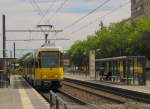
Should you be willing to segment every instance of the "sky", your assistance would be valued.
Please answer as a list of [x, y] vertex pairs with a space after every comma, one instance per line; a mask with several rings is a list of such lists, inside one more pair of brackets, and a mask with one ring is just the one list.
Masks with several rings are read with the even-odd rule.
[[[39, 29], [36, 25], [43, 24], [48, 24], [53, 25], [56, 30], [62, 30], [64, 31], [56, 34], [54, 33], [49, 33], [49, 37], [47, 38], [66, 38], [70, 40], [67, 40], [57, 41], [55, 45], [60, 46], [66, 50], [68, 50], [73, 43], [78, 40], [85, 40], [87, 36], [92, 35], [98, 30], [100, 21], [103, 21], [105, 25], [108, 25], [114, 22], [118, 22], [131, 16], [131, 7], [130, 0], [0, 0], [0, 35], [1, 36], [0, 41], [0, 57], [2, 57], [2, 15], [5, 14], [6, 16], [6, 29], [9, 30], [14, 30], [23, 29], [27, 30], [32, 29]], [[22, 55], [26, 52], [28, 52], [41, 46], [44, 42], [43, 40], [41, 41], [16, 41], [16, 53], [17, 57], [21, 56]], [[7, 32], [6, 35], [6, 40], [33, 39], [40, 38], [44, 39], [44, 34], [42, 33], [13, 33]], [[11, 50], [13, 54], [13, 41], [7, 41], [6, 44], [7, 52], [7, 56], [10, 57], [11, 55]], [[100, 8], [99, 8], [92, 13], [87, 16], [86, 15], [97, 7], [100, 6]], [[84, 19], [80, 20], [78, 20], [82, 18]], [[43, 28], [46, 29], [50, 29], [48, 28]]]

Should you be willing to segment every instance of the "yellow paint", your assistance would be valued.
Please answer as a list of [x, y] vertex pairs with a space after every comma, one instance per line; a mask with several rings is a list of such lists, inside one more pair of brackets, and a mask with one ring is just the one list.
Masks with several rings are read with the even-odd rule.
[[132, 73], [133, 69], [135, 73], [143, 73], [143, 68], [141, 67], [131, 67], [130, 70]]
[[120, 76], [122, 80], [124, 77], [124, 73], [123, 62], [120, 62], [120, 66], [119, 71], [120, 69]]
[[60, 80], [64, 78], [64, 73], [63, 68], [38, 68], [36, 69], [35, 70], [35, 80], [49, 80], [54, 79], [58, 80], [59, 79]]
[[22, 103], [23, 109], [34, 109], [34, 107], [26, 92], [24, 89], [19, 89], [19, 92]]
[[120, 63], [120, 73], [123, 73], [123, 63]]

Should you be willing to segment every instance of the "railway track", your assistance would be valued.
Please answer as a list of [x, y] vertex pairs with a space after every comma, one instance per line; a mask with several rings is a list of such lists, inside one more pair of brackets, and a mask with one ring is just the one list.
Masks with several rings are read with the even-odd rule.
[[[51, 108], [60, 109], [102, 109], [94, 105], [88, 103], [76, 97], [72, 96], [72, 95], [65, 92], [61, 90], [57, 90], [57, 92], [53, 93], [55, 92], [49, 91], [51, 92], [47, 92], [39, 91], [39, 92], [47, 101], [48, 102], [49, 102], [51, 106], [50, 106]], [[49, 96], [52, 95], [51, 97]], [[57, 98], [54, 98], [55, 97]]]
[[[39, 92], [50, 104], [51, 109], [150, 109], [150, 105], [145, 103], [138, 102], [137, 102], [138, 100], [135, 101], [135, 98], [133, 99], [126, 97], [128, 96], [123, 96], [120, 94], [115, 90], [116, 91], [115, 93], [113, 89], [109, 88], [105, 89], [101, 89], [104, 88], [99, 85], [99, 84], [95, 86], [94, 83], [87, 82], [83, 81], [69, 79], [65, 79], [63, 83], [63, 87], [57, 90], [55, 93], [51, 91], [45, 92]], [[144, 101], [142, 100], [144, 102], [146, 101], [144, 99]], [[96, 97], [96, 102], [95, 100]], [[80, 95], [82, 96], [79, 96]]]
[[[58, 93], [64, 94], [62, 95], [65, 95], [66, 98], [66, 96], [73, 100], [73, 104], [75, 102], [80, 104], [74, 104], [80, 106], [81, 106], [85, 109], [85, 108], [88, 109], [103, 109], [95, 105], [89, 103], [77, 97], [72, 95], [73, 94], [69, 94], [69, 93], [64, 91], [60, 89], [59, 88]], [[80, 107], [79, 109], [81, 109]]]
[[[107, 109], [106, 107], [108, 106], [106, 105], [116, 106], [120, 106], [118, 105], [126, 104], [124, 103], [128, 100], [123, 97], [117, 96], [112, 94], [97, 90], [94, 89], [89, 87], [85, 87], [85, 86], [69, 82], [64, 81], [63, 83], [63, 87], [60, 89], [63, 90], [65, 93], [66, 91], [68, 95], [69, 94], [79, 99], [80, 99], [85, 102], [89, 104], [91, 104], [95, 106], [95, 107], [99, 107], [100, 109]], [[102, 108], [103, 105], [106, 108]]]
[[[68, 86], [72, 84], [73, 84], [78, 85], [76, 88], [79, 86], [86, 87], [91, 89], [95, 89], [93, 91], [95, 90], [103, 92], [104, 92], [106, 93], [102, 93], [104, 96], [105, 97], [109, 99], [110, 98], [111, 100], [115, 100], [119, 102], [120, 100], [120, 103], [124, 103], [128, 101], [126, 100], [132, 101], [136, 101], [146, 103], [150, 103], [150, 94], [143, 93], [129, 90], [125, 89], [123, 89], [119, 88], [106, 85], [93, 83], [91, 82], [84, 81], [71, 79], [69, 78], [65, 78], [64, 83], [62, 84], [67, 85], [68, 85]], [[116, 96], [115, 98], [110, 96], [111, 93], [112, 94]], [[107, 93], [109, 96], [106, 95]], [[73, 87], [74, 87], [76, 86], [71, 86]], [[72, 83], [70, 84], [67, 83]], [[94, 91], [93, 93], [95, 93]], [[119, 97], [119, 101], [118, 99]]]
[[83, 99], [83, 101], [85, 101], [89, 103], [98, 104], [96, 105], [107, 104], [122, 104], [126, 102], [128, 100], [123, 97], [117, 96], [106, 92], [93, 89], [92, 88], [79, 85], [73, 84], [68, 82], [64, 82], [64, 84], [62, 88], [62, 90], [63, 90], [68, 93], [70, 93], [79, 98]]

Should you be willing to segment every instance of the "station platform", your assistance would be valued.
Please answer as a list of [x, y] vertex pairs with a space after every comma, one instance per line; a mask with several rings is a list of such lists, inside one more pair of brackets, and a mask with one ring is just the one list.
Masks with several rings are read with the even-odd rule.
[[144, 86], [133, 85], [129, 85], [117, 84], [108, 82], [102, 81], [97, 80], [89, 79], [89, 77], [87, 77], [80, 75], [72, 75], [67, 73], [66, 75], [65, 73], [65, 78], [77, 79], [78, 80], [86, 81], [98, 84], [100, 84], [108, 86], [115, 87], [128, 90], [139, 92], [143, 93], [150, 94], [150, 81], [147, 81], [147, 84]]
[[48, 102], [34, 89], [20, 76], [19, 75], [15, 75], [10, 77], [10, 86], [7, 88], [0, 88], [0, 109], [49, 109], [50, 107]]

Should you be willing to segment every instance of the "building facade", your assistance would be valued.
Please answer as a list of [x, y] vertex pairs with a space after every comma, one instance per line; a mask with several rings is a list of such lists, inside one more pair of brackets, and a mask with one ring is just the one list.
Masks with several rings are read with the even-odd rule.
[[131, 17], [134, 19], [136, 19], [146, 15], [150, 15], [150, 0], [131, 0]]

